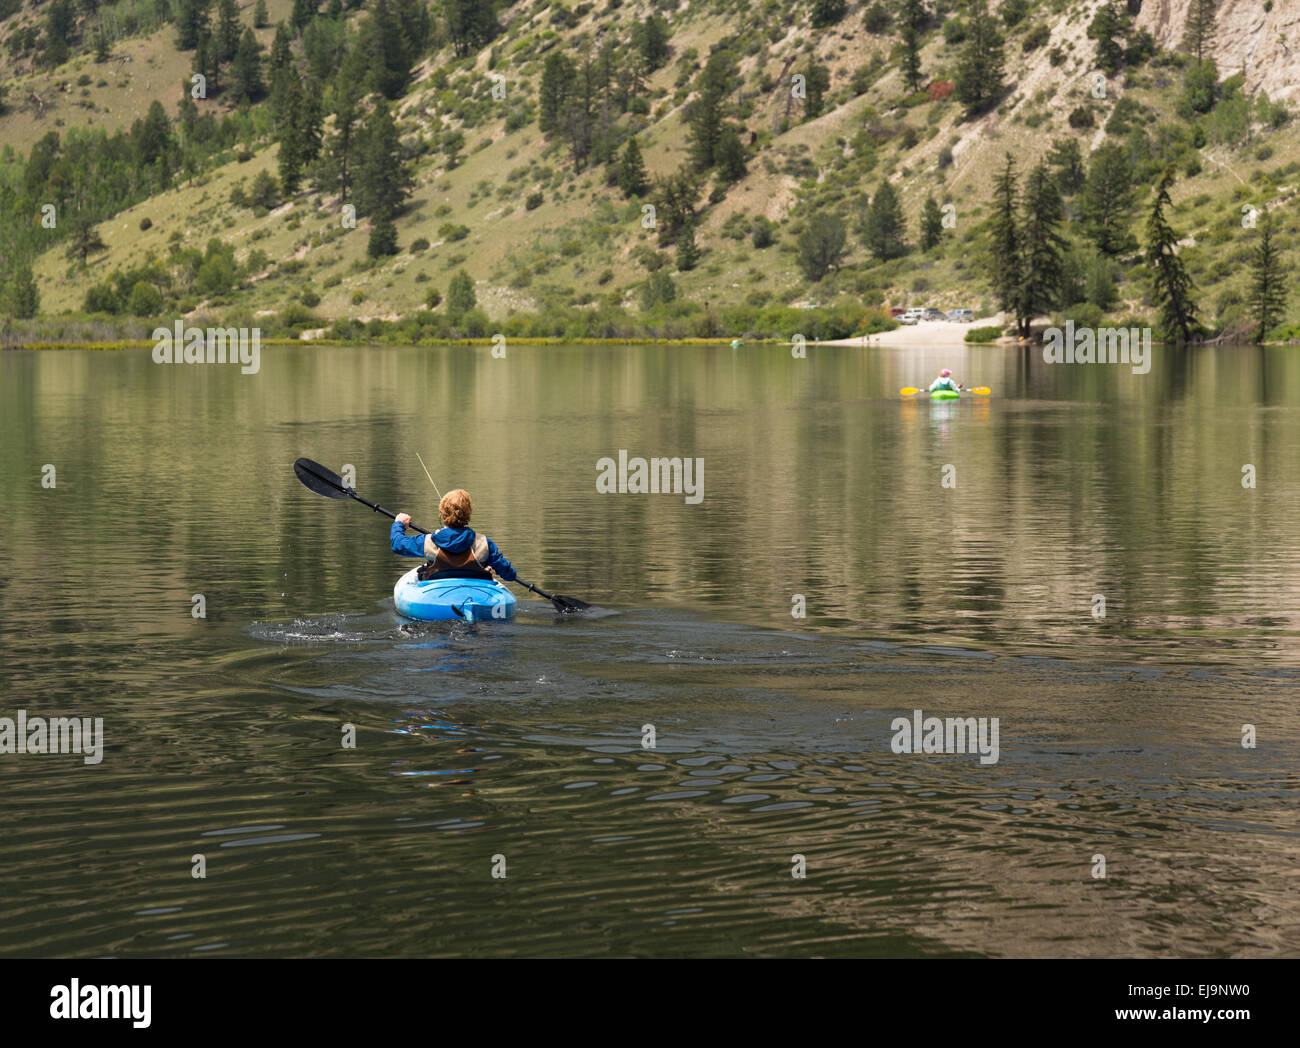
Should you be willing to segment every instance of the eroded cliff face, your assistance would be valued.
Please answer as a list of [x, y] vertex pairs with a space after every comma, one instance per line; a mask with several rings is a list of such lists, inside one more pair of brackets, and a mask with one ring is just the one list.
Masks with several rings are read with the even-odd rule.
[[[1217, 28], [1211, 53], [1223, 77], [1244, 71], [1247, 91], [1253, 92], [1262, 88], [1271, 98], [1300, 101], [1300, 0], [1273, 0], [1272, 11], [1264, 11], [1265, 0], [1219, 0], [1217, 7]], [[1135, 21], [1138, 27], [1149, 30], [1163, 49], [1180, 49], [1190, 0], [1145, 0]]]

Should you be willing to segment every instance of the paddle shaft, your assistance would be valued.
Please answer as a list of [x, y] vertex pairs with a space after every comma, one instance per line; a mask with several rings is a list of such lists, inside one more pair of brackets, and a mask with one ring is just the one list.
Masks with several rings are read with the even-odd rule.
[[[396, 515], [378, 504], [368, 501], [350, 489], [346, 489], [350, 495], [354, 499], [369, 507], [376, 512], [381, 514], [391, 519], [396, 520]], [[405, 525], [413, 530], [422, 534], [430, 534], [427, 530], [416, 525], [412, 522]]]

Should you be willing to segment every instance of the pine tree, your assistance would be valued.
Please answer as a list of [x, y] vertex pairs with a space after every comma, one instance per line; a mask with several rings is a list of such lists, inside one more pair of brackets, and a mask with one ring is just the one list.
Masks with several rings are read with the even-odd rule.
[[208, 27], [208, 11], [210, 0], [179, 0], [179, 6], [176, 18], [177, 34], [177, 46], [184, 51], [194, 50], [197, 46], [200, 38]]
[[1116, 0], [1109, 0], [1098, 9], [1087, 30], [1087, 35], [1096, 41], [1097, 65], [1110, 76], [1115, 75], [1124, 63], [1126, 51], [1125, 46], [1131, 33], [1131, 19], [1125, 6]]
[[994, 295], [1000, 311], [1018, 317], [1019, 292], [1023, 277], [1023, 268], [1020, 236], [1018, 227], [1019, 193], [1013, 157], [1007, 152], [1005, 168], [995, 178], [993, 190], [993, 215], [990, 221], [989, 261]]
[[830, 74], [828, 68], [813, 60], [807, 68], [805, 74], [805, 86], [806, 90], [805, 105], [805, 115], [807, 119], [814, 119], [821, 115], [824, 106], [825, 96], [830, 86]]
[[1085, 185], [1086, 175], [1081, 151], [1077, 140], [1071, 137], [1056, 140], [1048, 154], [1048, 161], [1055, 170], [1058, 187], [1064, 196], [1074, 196]]
[[661, 14], [654, 14], [648, 18], [638, 22], [633, 30], [632, 38], [633, 46], [642, 58], [648, 71], [653, 72], [662, 66], [668, 56], [670, 33], [667, 22]]
[[576, 77], [576, 70], [570, 59], [558, 52], [552, 52], [545, 60], [539, 91], [539, 106], [538, 127], [541, 132], [548, 134], [560, 128], [563, 114]]
[[301, 30], [316, 16], [316, 0], [293, 0], [291, 23], [294, 29]]
[[493, 0], [443, 0], [443, 10], [447, 33], [457, 56], [464, 57], [491, 41], [499, 30]]
[[922, 78], [922, 71], [920, 59], [920, 46], [916, 31], [910, 26], [905, 26], [902, 35], [903, 56], [902, 61], [902, 73], [910, 94], [919, 91]]
[[927, 196], [922, 213], [920, 243], [923, 250], [927, 251], [937, 246], [941, 240], [943, 228], [941, 211], [933, 196]]
[[301, 126], [300, 135], [304, 164], [313, 164], [320, 155], [322, 144], [322, 128], [323, 116], [321, 106], [322, 86], [309, 78], [304, 82], [298, 116]]
[[239, 19], [239, 10], [236, 0], [218, 0], [218, 17], [216, 30], [214, 36], [217, 60], [221, 63], [228, 63], [234, 58], [242, 35]]
[[278, 168], [280, 182], [286, 197], [291, 197], [296, 194], [300, 185], [306, 158], [306, 147], [304, 138], [302, 117], [305, 106], [302, 88], [298, 80], [294, 79], [288, 83], [282, 106], [279, 130]]
[[265, 28], [269, 25], [269, 17], [267, 9], [266, 0], [257, 0], [254, 15], [253, 26], [258, 29]]
[[814, 283], [820, 281], [831, 269], [840, 263], [845, 253], [846, 233], [843, 220], [833, 213], [819, 212], [811, 217], [799, 235], [796, 244], [797, 251], [796, 260], [806, 279]]
[[728, 184], [738, 181], [747, 173], [745, 150], [735, 126], [727, 123], [723, 128], [716, 152], [717, 168], [721, 180]]
[[713, 167], [717, 161], [716, 151], [722, 132], [724, 112], [724, 100], [730, 89], [735, 59], [731, 52], [723, 49], [712, 53], [696, 82], [698, 94], [690, 109], [688, 134], [689, 150], [695, 169], [702, 172]]
[[32, 319], [39, 311], [39, 291], [31, 267], [24, 263], [17, 266], [10, 281], [7, 298], [10, 313], [17, 319]]
[[108, 249], [100, 236], [94, 222], [87, 216], [79, 216], [73, 221], [71, 233], [71, 242], [66, 254], [69, 259], [79, 259], [82, 265], [86, 264], [89, 254]]
[[1130, 228], [1135, 191], [1131, 164], [1121, 146], [1103, 146], [1093, 155], [1082, 197], [1082, 210], [1085, 232], [1101, 252], [1112, 257], [1135, 250], [1137, 245]]
[[886, 179], [881, 185], [868, 208], [862, 231], [864, 243], [875, 258], [882, 261], [902, 256], [906, 253], [905, 232], [905, 221], [900, 201], [891, 184]]
[[627, 198], [644, 196], [648, 188], [648, 181], [642, 156], [635, 137], [631, 137], [627, 142], [620, 161], [618, 175], [618, 186]]
[[356, 156], [358, 149], [357, 104], [359, 88], [354, 80], [343, 78], [337, 88], [333, 132], [314, 179], [317, 190], [325, 192], [338, 192], [341, 203], [348, 200], [355, 177]]
[[255, 102], [260, 99], [264, 92], [261, 74], [261, 46], [257, 41], [251, 29], [245, 28], [237, 48], [231, 70], [232, 82], [232, 91], [236, 102]]
[[1064, 204], [1047, 164], [1041, 162], [1028, 176], [1025, 188], [1020, 239], [1022, 247], [1023, 270], [1018, 302], [1017, 316], [1020, 335], [1027, 338], [1030, 334], [1032, 321], [1035, 316], [1048, 312], [1057, 306], [1061, 292], [1063, 272], [1062, 256], [1065, 244], [1059, 228], [1064, 219]]
[[1266, 215], [1259, 227], [1259, 241], [1252, 259], [1252, 283], [1250, 297], [1252, 313], [1257, 325], [1254, 341], [1262, 344], [1270, 330], [1281, 320], [1286, 307], [1287, 289], [1279, 251], [1274, 241], [1271, 217]]
[[988, 12], [986, 0], [971, 0], [970, 7], [971, 15], [967, 27], [966, 41], [959, 57], [954, 93], [965, 106], [968, 117], [978, 114], [994, 105], [1005, 89], [1003, 80], [1004, 70], [1003, 40], [992, 17]]
[[924, 0], [903, 0], [900, 18], [901, 23], [919, 35], [930, 23], [931, 13], [925, 6]]
[[1216, 0], [1190, 0], [1182, 45], [1185, 50], [1196, 58], [1198, 64], [1202, 62], [1206, 52], [1212, 49], [1216, 30]]
[[379, 217], [373, 222], [367, 245], [367, 253], [369, 257], [375, 258], [389, 256], [396, 254], [398, 250], [397, 233], [395, 225], [389, 217]]
[[1179, 237], [1169, 224], [1164, 212], [1171, 204], [1169, 190], [1175, 179], [1173, 164], [1165, 169], [1157, 188], [1155, 199], [1147, 224], [1145, 261], [1153, 276], [1154, 293], [1159, 305], [1159, 313], [1164, 334], [1177, 340], [1180, 345], [1190, 342], [1199, 329], [1193, 297], [1194, 288], [1185, 266], [1176, 253], [1176, 247]]
[[95, 38], [95, 52], [94, 61], [98, 64], [102, 64], [108, 61], [111, 56], [111, 50], [107, 35], [102, 28], [96, 31]]
[[359, 214], [372, 214], [378, 218], [394, 218], [412, 189], [412, 181], [407, 160], [402, 153], [399, 133], [386, 101], [380, 99], [366, 123], [359, 153], [361, 160], [357, 173], [355, 198]]
[[686, 222], [677, 238], [676, 249], [676, 258], [677, 268], [681, 273], [694, 269], [700, 258], [700, 251], [696, 243], [695, 234], [695, 223], [693, 219]]
[[811, 15], [811, 24], [816, 28], [824, 28], [835, 24], [842, 20], [847, 9], [847, 0], [812, 0]]

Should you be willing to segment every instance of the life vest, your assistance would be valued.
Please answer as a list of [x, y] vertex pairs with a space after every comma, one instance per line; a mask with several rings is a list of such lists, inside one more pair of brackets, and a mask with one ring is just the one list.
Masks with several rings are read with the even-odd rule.
[[425, 536], [424, 554], [429, 560], [419, 569], [418, 578], [424, 582], [432, 578], [494, 578], [485, 566], [490, 555], [487, 539], [477, 534], [469, 550], [459, 553], [448, 552], [437, 545], [430, 534]]

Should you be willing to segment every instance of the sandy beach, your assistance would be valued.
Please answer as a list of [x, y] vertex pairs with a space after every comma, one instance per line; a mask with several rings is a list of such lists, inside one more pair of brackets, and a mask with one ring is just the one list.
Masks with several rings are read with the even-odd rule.
[[999, 314], [990, 317], [980, 318], [968, 323], [958, 323], [942, 321], [920, 321], [916, 325], [902, 326], [892, 331], [844, 339], [821, 341], [819, 345], [861, 346], [874, 345], [894, 347], [963, 345], [965, 336], [970, 329], [1003, 324], [1002, 318]]

